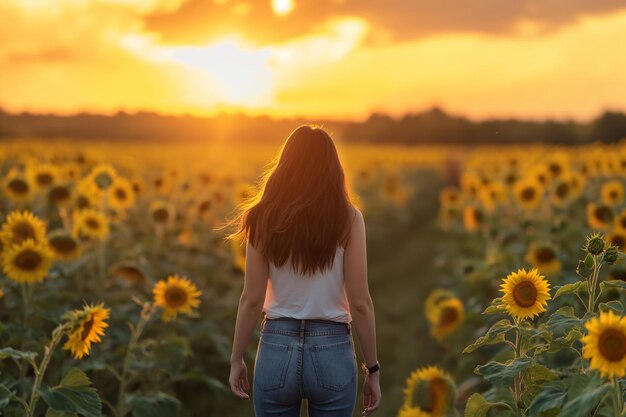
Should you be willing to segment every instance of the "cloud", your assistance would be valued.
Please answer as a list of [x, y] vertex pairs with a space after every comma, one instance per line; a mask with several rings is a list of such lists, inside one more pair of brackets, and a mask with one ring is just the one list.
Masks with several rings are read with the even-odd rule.
[[153, 31], [161, 37], [162, 42], [178, 44], [205, 42], [222, 36], [234, 30], [244, 35], [247, 41], [259, 45], [284, 42], [293, 37], [316, 31], [326, 21], [339, 18], [352, 17], [364, 19], [373, 27], [368, 40], [375, 43], [412, 39], [450, 32], [466, 32], [500, 34], [520, 33], [525, 34], [555, 30], [585, 15], [610, 12], [626, 8], [624, 0], [516, 0], [512, 1], [494, 0], [439, 0], [435, 1], [419, 0], [319, 0], [313, 1], [295, 0], [295, 9], [287, 16], [279, 16], [272, 11], [270, 0], [188, 0], [176, 10], [158, 11], [147, 16], [145, 22], [147, 30]]

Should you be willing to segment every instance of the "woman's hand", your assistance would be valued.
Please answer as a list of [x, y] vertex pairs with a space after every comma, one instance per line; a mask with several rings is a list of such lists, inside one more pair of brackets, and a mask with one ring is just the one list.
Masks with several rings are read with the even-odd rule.
[[363, 404], [365, 408], [362, 415], [367, 416], [377, 409], [380, 404], [381, 398], [381, 393], [379, 379], [380, 371], [365, 376]]
[[243, 358], [231, 361], [231, 367], [229, 381], [232, 392], [237, 396], [243, 399], [250, 399], [249, 395], [245, 391], [250, 388], [247, 375], [247, 368]]

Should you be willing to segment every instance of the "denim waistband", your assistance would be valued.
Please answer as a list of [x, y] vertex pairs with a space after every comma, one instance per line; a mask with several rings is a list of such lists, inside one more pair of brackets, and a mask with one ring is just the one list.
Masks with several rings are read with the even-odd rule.
[[349, 323], [318, 319], [299, 319], [287, 317], [283, 317], [271, 319], [264, 316], [261, 325], [261, 331], [267, 333], [273, 333], [298, 336], [302, 331], [305, 335], [312, 336], [351, 334], [351, 324]]

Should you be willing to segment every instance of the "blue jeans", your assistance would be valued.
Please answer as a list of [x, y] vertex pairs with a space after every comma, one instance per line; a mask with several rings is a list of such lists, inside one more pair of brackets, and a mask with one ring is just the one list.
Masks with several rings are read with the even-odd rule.
[[301, 399], [306, 398], [308, 402], [309, 417], [352, 417], [355, 408], [357, 389], [357, 366], [350, 324], [319, 320], [281, 319], [264, 319], [261, 325], [261, 333], [255, 362], [252, 389], [252, 398], [256, 417], [278, 416], [287, 417], [300, 417]]

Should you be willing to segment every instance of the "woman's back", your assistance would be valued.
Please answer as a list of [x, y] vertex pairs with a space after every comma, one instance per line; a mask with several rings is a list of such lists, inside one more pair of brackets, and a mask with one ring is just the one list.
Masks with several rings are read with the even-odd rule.
[[269, 319], [281, 317], [290, 317], [300, 319], [322, 319], [348, 323], [352, 320], [344, 282], [343, 260], [344, 248], [338, 244], [332, 266], [322, 271], [318, 269], [315, 273], [309, 276], [305, 276], [294, 270], [289, 259], [282, 267], [276, 267], [273, 262], [268, 263], [270, 271], [263, 309]]

